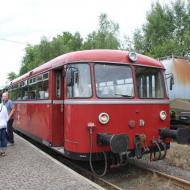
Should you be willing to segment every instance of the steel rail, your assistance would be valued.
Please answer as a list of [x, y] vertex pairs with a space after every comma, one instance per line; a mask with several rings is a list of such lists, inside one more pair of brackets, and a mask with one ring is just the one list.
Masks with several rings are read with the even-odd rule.
[[179, 186], [180, 187], [184, 187], [182, 188], [187, 189], [189, 190], [190, 188], [190, 181], [185, 180], [171, 175], [169, 175], [165, 173], [154, 170], [148, 169], [150, 171], [154, 173], [159, 176], [166, 178], [169, 180], [175, 185]]
[[176, 186], [184, 188], [185, 190], [189, 190], [190, 188], [190, 181], [184, 179], [168, 174], [165, 173], [157, 170], [155, 169], [150, 168], [150, 166], [146, 166], [148, 165], [143, 163], [138, 162], [138, 160], [131, 159], [130, 158], [129, 163], [137, 167], [145, 170], [152, 173], [157, 175], [158, 176], [168, 180], [174, 185], [176, 185]]

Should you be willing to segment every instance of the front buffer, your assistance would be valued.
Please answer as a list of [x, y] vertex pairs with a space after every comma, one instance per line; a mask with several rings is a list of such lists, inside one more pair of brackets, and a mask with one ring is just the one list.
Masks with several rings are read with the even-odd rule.
[[[108, 161], [111, 161], [110, 167], [118, 167], [127, 163], [127, 158], [130, 157], [135, 157], [139, 159], [145, 154], [150, 153], [150, 160], [153, 161], [160, 160], [165, 158], [167, 149], [169, 148], [169, 144], [165, 143], [169, 137], [177, 140], [177, 142], [183, 144], [188, 142], [189, 136], [186, 130], [182, 129], [176, 130], [167, 129], [165, 128], [159, 129], [159, 133], [160, 137], [158, 140], [152, 140], [152, 146], [150, 147], [146, 147], [144, 146], [145, 136], [141, 134], [135, 136], [134, 139], [135, 148], [132, 152], [128, 148], [129, 142], [129, 138], [127, 134], [121, 134], [101, 133], [97, 133], [96, 136], [98, 146], [105, 147], [109, 146], [111, 153], [107, 154], [103, 152], [105, 164], [104, 170], [102, 174], [97, 174], [94, 169], [92, 163], [92, 147], [93, 141], [92, 143], [93, 130], [95, 126], [92, 124], [88, 125], [88, 126], [90, 134], [90, 144], [91, 148], [89, 162], [90, 162], [90, 166], [92, 171], [95, 175], [102, 176], [106, 174], [108, 166]], [[163, 151], [164, 153], [161, 152]]]

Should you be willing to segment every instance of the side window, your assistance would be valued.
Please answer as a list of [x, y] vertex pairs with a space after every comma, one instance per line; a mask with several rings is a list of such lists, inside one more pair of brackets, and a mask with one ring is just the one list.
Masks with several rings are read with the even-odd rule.
[[44, 73], [46, 74], [42, 74], [32, 78], [28, 79], [28, 86], [29, 84], [27, 96], [29, 100], [40, 99], [48, 99], [49, 95], [49, 80], [48, 73]]
[[31, 100], [37, 99], [36, 98], [36, 78], [34, 77], [29, 79], [28, 80], [28, 93], [27, 91], [25, 99], [28, 100], [26, 99]]
[[59, 71], [57, 72], [56, 73], [56, 97], [61, 97], [61, 78], [62, 74], [61, 76], [62, 73]]
[[16, 100], [21, 100], [22, 98], [21, 99], [22, 94], [21, 91], [22, 87], [20, 86], [23, 84], [19, 83], [18, 84], [18, 88], [16, 90], [17, 94], [16, 92], [17, 95]]
[[36, 98], [39, 99], [45, 99], [45, 92], [43, 90], [43, 82], [41, 78], [40, 81], [39, 79], [36, 85]]
[[44, 98], [47, 99], [49, 98], [49, 82], [50, 81], [46, 80], [44, 81], [43, 82], [43, 88], [44, 94]]
[[87, 64], [71, 64], [69, 65], [68, 65], [66, 74], [67, 92], [67, 98], [88, 98], [92, 96], [91, 80], [90, 73], [90, 66]]
[[28, 91], [28, 98], [29, 100], [33, 100], [36, 99], [36, 83], [31, 83], [33, 84], [29, 84]]
[[44, 99], [48, 99], [49, 97], [49, 74], [47, 73], [45, 73], [28, 79], [19, 83], [13, 85], [9, 91], [10, 91], [10, 96], [12, 100], [29, 100]]
[[21, 92], [21, 99], [23, 100], [27, 100], [28, 98], [28, 89], [27, 80], [25, 80], [24, 82], [23, 80], [21, 87], [22, 85]]
[[48, 84], [49, 82], [48, 77], [48, 73], [47, 73], [37, 76], [37, 80], [36, 93], [36, 98], [39, 99], [48, 99], [49, 95], [49, 91]]

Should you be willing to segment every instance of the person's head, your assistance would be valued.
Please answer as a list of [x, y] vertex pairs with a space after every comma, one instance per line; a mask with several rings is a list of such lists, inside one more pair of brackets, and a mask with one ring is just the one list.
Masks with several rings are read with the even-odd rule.
[[8, 92], [4, 92], [2, 95], [2, 99], [3, 101], [7, 101], [8, 99]]

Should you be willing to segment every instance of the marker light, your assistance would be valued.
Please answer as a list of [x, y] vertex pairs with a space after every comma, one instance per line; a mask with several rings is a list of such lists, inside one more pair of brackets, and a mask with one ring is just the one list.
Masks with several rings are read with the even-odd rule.
[[136, 62], [137, 60], [137, 54], [134, 52], [129, 52], [128, 56], [129, 58], [132, 62]]
[[167, 116], [166, 112], [164, 111], [160, 111], [160, 118], [161, 120], [165, 120]]
[[103, 124], [107, 124], [108, 123], [110, 118], [108, 114], [104, 112], [100, 113], [98, 118], [100, 123]]

